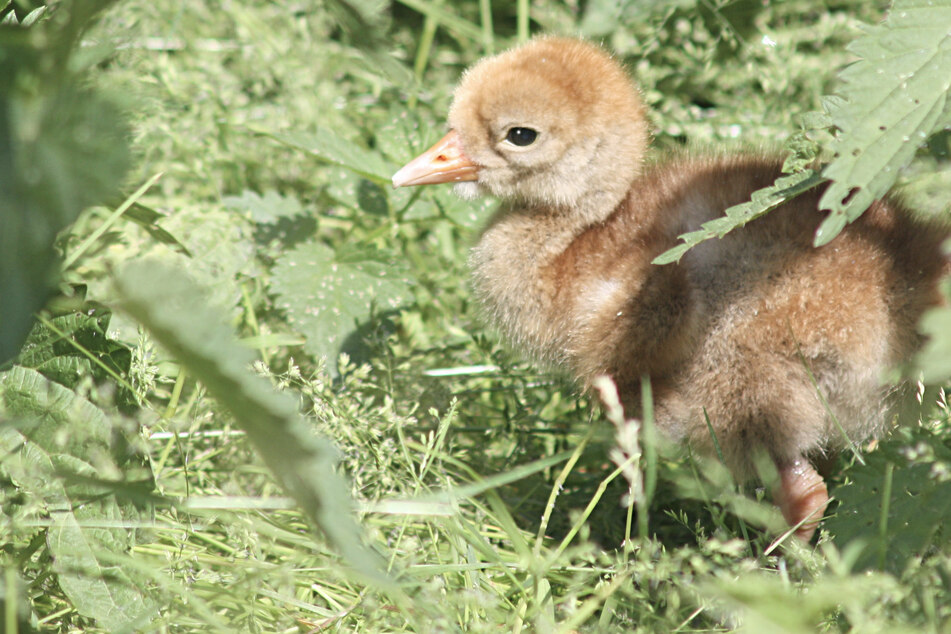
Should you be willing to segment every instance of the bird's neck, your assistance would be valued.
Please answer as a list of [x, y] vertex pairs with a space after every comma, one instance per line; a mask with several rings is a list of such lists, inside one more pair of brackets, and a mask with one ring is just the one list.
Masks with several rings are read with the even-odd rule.
[[470, 254], [474, 289], [492, 323], [519, 349], [537, 361], [566, 369], [584, 384], [600, 372], [621, 379], [639, 379], [641, 373], [661, 371], [675, 362], [689, 335], [688, 287], [683, 267], [677, 266], [658, 267], [651, 263], [653, 258], [674, 243], [669, 231], [652, 221], [640, 221], [635, 195], [594, 223], [589, 219], [603, 216], [591, 210], [583, 217], [575, 207], [569, 215], [558, 209], [519, 207], [500, 210]]
[[474, 289], [491, 321], [513, 343], [537, 362], [552, 365], [563, 365], [572, 346], [571, 339], [578, 326], [563, 304], [571, 301], [567, 287], [573, 272], [561, 270], [560, 261], [573, 243], [583, 234], [602, 225], [611, 212], [593, 207], [575, 206], [570, 211], [558, 208], [516, 205], [501, 210], [491, 222], [470, 254]]

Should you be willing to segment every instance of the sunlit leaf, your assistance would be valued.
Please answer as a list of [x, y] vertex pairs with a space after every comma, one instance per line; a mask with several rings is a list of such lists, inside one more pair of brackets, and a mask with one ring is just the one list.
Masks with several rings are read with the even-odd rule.
[[109, 337], [108, 328], [113, 313], [103, 306], [89, 303], [76, 310], [50, 317], [34, 325], [17, 359], [19, 365], [35, 369], [47, 377], [67, 387], [74, 388], [83, 376], [92, 376], [98, 381], [125, 375], [129, 370], [131, 362], [131, 351], [128, 346]]
[[276, 304], [287, 312], [291, 325], [308, 339], [305, 348], [312, 354], [326, 359], [329, 369], [335, 370], [336, 360], [348, 337], [355, 334], [370, 317], [374, 309], [381, 313], [397, 309], [412, 298], [411, 283], [406, 267], [395, 258], [379, 251], [359, 248], [335, 250], [318, 242], [309, 242], [299, 246], [282, 256], [274, 269], [272, 288], [277, 297]]
[[223, 198], [222, 203], [229, 208], [248, 213], [254, 222], [264, 224], [272, 224], [283, 218], [290, 218], [303, 213], [303, 208], [299, 200], [293, 195], [284, 196], [272, 190], [265, 191], [263, 196], [255, 192], [246, 190], [239, 196], [231, 196]]
[[[914, 359], [914, 367], [923, 374], [924, 382], [934, 385], [947, 381], [951, 374], [951, 308], [946, 303], [944, 306], [936, 307], [925, 313], [920, 322], [919, 327], [921, 331], [926, 337], [926, 342]], [[945, 286], [945, 297], [948, 298], [950, 288]]]
[[822, 173], [833, 182], [821, 198], [820, 207], [832, 212], [820, 227], [815, 240], [817, 245], [828, 243], [850, 222], [860, 216], [871, 203], [889, 191], [903, 168], [931, 134], [951, 124], [948, 96], [951, 89], [951, 39], [947, 28], [951, 21], [951, 4], [928, 0], [896, 0], [884, 24], [871, 27], [848, 48], [861, 59], [840, 73], [843, 84], [839, 92], [840, 99], [826, 101], [825, 105], [833, 124], [840, 132], [833, 145], [837, 157]]

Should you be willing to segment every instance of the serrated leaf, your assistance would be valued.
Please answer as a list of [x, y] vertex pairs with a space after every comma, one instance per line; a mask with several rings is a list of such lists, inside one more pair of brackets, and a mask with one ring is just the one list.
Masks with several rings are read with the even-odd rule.
[[67, 387], [74, 388], [83, 376], [92, 376], [98, 381], [106, 380], [108, 376], [125, 376], [130, 369], [132, 353], [128, 346], [107, 336], [112, 313], [106, 307], [91, 302], [85, 304], [81, 309], [54, 316], [35, 324], [27, 338], [16, 361], [21, 366], [36, 369], [47, 377]]
[[[871, 568], [883, 563], [886, 570], [898, 574], [902, 572], [909, 559], [923, 554], [935, 539], [939, 527], [951, 519], [951, 481], [942, 481], [934, 477], [932, 466], [935, 456], [947, 466], [951, 461], [951, 452], [934, 439], [925, 443], [937, 453], [928, 460], [910, 461], [893, 442], [866, 456], [866, 465], [853, 467], [849, 472], [849, 483], [835, 489], [834, 494], [839, 503], [836, 513], [823, 524], [841, 548], [852, 542], [865, 545], [856, 567]], [[885, 530], [882, 534], [881, 516], [884, 503], [887, 507]], [[922, 440], [918, 439], [915, 444], [923, 447]], [[946, 542], [951, 536], [945, 535], [941, 538]]]
[[253, 221], [260, 224], [274, 224], [282, 218], [290, 218], [303, 214], [303, 208], [299, 200], [293, 195], [283, 196], [272, 189], [264, 192], [263, 196], [253, 191], [246, 190], [239, 196], [231, 196], [223, 198], [222, 202], [228, 208], [248, 213]]
[[885, 22], [870, 28], [848, 48], [861, 59], [840, 73], [843, 84], [837, 100], [828, 100], [824, 103], [833, 125], [841, 130], [832, 147], [837, 156], [822, 173], [833, 181], [820, 200], [820, 208], [832, 212], [816, 234], [815, 245], [827, 244], [846, 225], [862, 214], [873, 201], [885, 195], [895, 183], [900, 170], [910, 162], [917, 150], [931, 134], [951, 124], [951, 114], [948, 109], [948, 96], [951, 89], [951, 5], [923, 0], [896, 0]]
[[365, 149], [356, 143], [341, 137], [327, 128], [320, 128], [314, 133], [299, 132], [291, 133], [270, 133], [266, 131], [260, 131], [283, 144], [302, 150], [323, 161], [346, 168], [380, 185], [389, 185], [391, 176], [395, 170], [382, 159], [378, 154]]
[[355, 570], [381, 584], [388, 583], [377, 556], [362, 544], [360, 528], [352, 516], [352, 503], [346, 483], [336, 472], [337, 454], [329, 441], [316, 435], [299, 413], [296, 398], [276, 392], [266, 380], [251, 373], [249, 368], [255, 354], [237, 342], [232, 331], [225, 324], [225, 315], [207, 302], [207, 292], [190, 280], [184, 272], [159, 262], [130, 262], [116, 279], [123, 309], [147, 328], [209, 392], [226, 409], [245, 432], [277, 479], [297, 501], [307, 515]]
[[123, 529], [89, 528], [84, 522], [108, 519], [122, 524], [141, 519], [141, 513], [128, 503], [120, 504], [113, 494], [124, 483], [90, 484], [105, 481], [93, 463], [106, 467], [111, 458], [110, 473], [123, 468], [127, 476], [141, 472], [130, 468], [128, 446], [114, 437], [115, 428], [100, 409], [76, 393], [30, 369], [16, 366], [0, 376], [0, 403], [6, 419], [18, 420], [17, 428], [4, 427], [0, 444], [8, 450], [2, 464], [3, 471], [18, 483], [21, 491], [50, 513], [53, 520], [46, 537], [58, 583], [80, 613], [95, 620], [108, 631], [136, 631], [151, 619], [157, 609], [142, 589], [144, 583], [133, 579], [114, 563], [133, 546], [134, 533]]
[[0, 397], [6, 417], [23, 420], [21, 428], [31, 441], [47, 451], [80, 455], [91, 446], [108, 447], [111, 435], [111, 426], [100, 409], [68, 388], [51, 381], [35, 370], [14, 366], [11, 370], [0, 374]]
[[704, 223], [700, 229], [682, 234], [678, 237], [683, 243], [666, 251], [654, 259], [653, 263], [659, 265], [668, 264], [679, 261], [688, 250], [705, 240], [724, 237], [728, 233], [767, 213], [771, 210], [820, 184], [824, 179], [813, 170], [806, 171], [780, 177], [771, 185], [753, 192], [749, 201], [726, 209], [723, 216]]
[[[121, 566], [108, 559], [103, 559], [102, 552], [105, 548], [100, 535], [95, 534], [104, 530], [84, 527], [73, 511], [53, 512], [53, 522], [48, 535], [48, 545], [54, 557], [53, 569], [57, 572], [57, 582], [80, 613], [96, 620], [99, 625], [110, 632], [139, 632], [154, 617], [158, 607], [146, 597]], [[119, 509], [115, 504], [98, 503], [96, 507]], [[110, 517], [99, 512], [96, 519], [124, 519], [120, 517]]]
[[412, 298], [411, 284], [406, 267], [384, 252], [368, 249], [342, 249], [337, 251], [319, 242], [308, 242], [300, 245], [283, 255], [275, 265], [271, 286], [277, 298], [276, 305], [286, 311], [291, 325], [308, 339], [305, 348], [309, 353], [326, 359], [331, 372], [335, 372], [337, 358], [347, 338], [369, 319], [374, 309], [382, 312], [395, 310]]

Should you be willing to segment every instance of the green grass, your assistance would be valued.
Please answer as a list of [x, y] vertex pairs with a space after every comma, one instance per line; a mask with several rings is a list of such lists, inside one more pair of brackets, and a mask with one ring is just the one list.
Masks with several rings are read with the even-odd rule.
[[[571, 385], [518, 360], [482, 325], [466, 284], [466, 253], [493, 204], [460, 202], [445, 190], [391, 191], [385, 180], [397, 167], [442, 134], [452, 87], [467, 64], [536, 33], [584, 34], [616, 51], [641, 86], [652, 111], [656, 154], [694, 147], [788, 146], [808, 158], [829, 148], [829, 129], [811, 123], [853, 55], [846, 49], [887, 7], [859, 0], [832, 3], [678, 0], [663, 3], [615, 2], [504, 3], [484, 1], [158, 3], [124, 0], [108, 8], [72, 59], [89, 65], [84, 81], [129, 117], [131, 155], [121, 197], [101, 196], [54, 240], [62, 262], [60, 298], [46, 307], [21, 356], [0, 375], [0, 532], [4, 631], [284, 632], [355, 631], [615, 632], [943, 632], [951, 629], [951, 548], [943, 522], [951, 517], [951, 417], [941, 389], [910, 403], [903, 428], [864, 452], [865, 465], [842, 455], [830, 486], [835, 501], [816, 548], [789, 539], [763, 488], [733, 483], [720, 464], [658, 438], [611, 423]], [[948, 210], [948, 134], [936, 134], [898, 181], [915, 206], [934, 214]], [[363, 289], [383, 275], [389, 281], [373, 299], [333, 295], [335, 275]]]

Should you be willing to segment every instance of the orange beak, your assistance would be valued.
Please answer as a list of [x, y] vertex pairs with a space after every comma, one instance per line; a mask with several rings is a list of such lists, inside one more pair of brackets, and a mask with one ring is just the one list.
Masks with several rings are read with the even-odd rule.
[[393, 175], [392, 182], [394, 187], [477, 180], [479, 167], [468, 158], [462, 148], [459, 136], [454, 130], [450, 130], [446, 135], [429, 149], [409, 162]]

